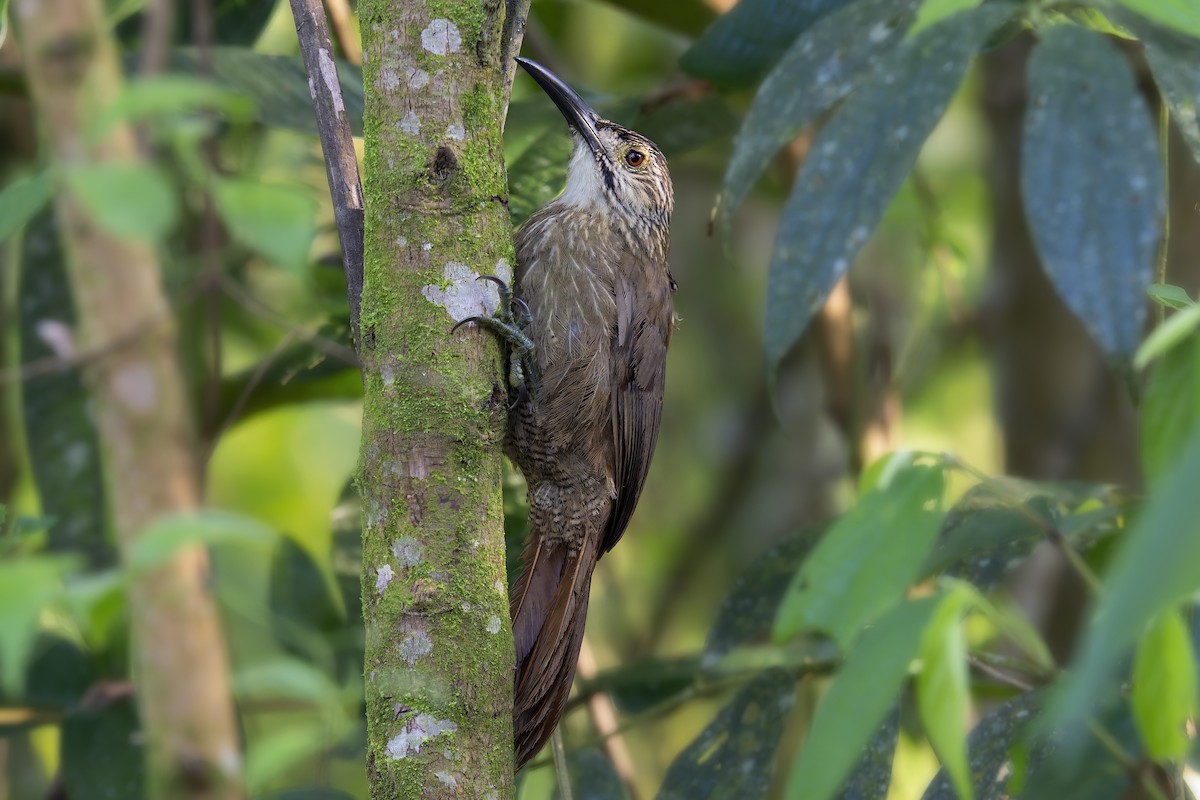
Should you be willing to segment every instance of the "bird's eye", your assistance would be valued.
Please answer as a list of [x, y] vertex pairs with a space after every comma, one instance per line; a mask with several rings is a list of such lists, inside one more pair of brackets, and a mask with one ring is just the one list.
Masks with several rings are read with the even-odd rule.
[[639, 150], [631, 149], [625, 154], [625, 161], [628, 166], [635, 168], [641, 166], [645, 160], [645, 154]]

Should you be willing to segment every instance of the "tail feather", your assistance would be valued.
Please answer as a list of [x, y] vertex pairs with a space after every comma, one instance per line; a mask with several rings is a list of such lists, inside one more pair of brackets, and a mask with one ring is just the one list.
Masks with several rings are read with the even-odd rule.
[[526, 549], [524, 569], [514, 588], [511, 608], [517, 659], [515, 679], [514, 733], [518, 769], [531, 759], [548, 741], [559, 720], [572, 684], [584, 632], [591, 578], [598, 556], [596, 537], [589, 537], [574, 554], [559, 544], [543, 545], [535, 530]]

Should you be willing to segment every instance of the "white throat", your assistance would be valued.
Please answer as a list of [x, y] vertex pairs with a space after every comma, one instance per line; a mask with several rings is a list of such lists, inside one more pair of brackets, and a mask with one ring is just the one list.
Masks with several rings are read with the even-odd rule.
[[557, 199], [558, 204], [579, 208], [591, 207], [599, 204], [604, 196], [603, 188], [594, 155], [588, 146], [574, 133], [575, 146], [568, 165], [566, 186]]

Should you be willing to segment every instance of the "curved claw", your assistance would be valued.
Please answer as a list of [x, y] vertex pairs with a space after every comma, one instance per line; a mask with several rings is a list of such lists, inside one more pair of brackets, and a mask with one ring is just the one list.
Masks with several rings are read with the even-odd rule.
[[522, 311], [524, 317], [531, 317], [531, 312], [529, 306], [522, 298], [515, 297], [510, 301], [517, 305]]
[[509, 288], [507, 283], [502, 279], [495, 275], [489, 274], [482, 275], [479, 275], [476, 279], [477, 281], [482, 280], [486, 280], [497, 284], [501, 289], [506, 290]]
[[469, 322], [480, 323], [483, 318], [479, 316], [471, 316], [459, 320], [451, 329], [450, 333], [452, 334], [456, 332], [460, 327]]

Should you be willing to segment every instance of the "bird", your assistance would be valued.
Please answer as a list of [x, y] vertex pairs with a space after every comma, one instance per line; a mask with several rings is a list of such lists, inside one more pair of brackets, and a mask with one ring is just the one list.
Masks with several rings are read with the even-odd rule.
[[647, 476], [662, 417], [667, 351], [675, 325], [673, 298], [676, 286], [668, 265], [673, 188], [665, 156], [653, 140], [602, 117], [556, 74], [531, 59], [517, 59], [565, 117], [573, 141], [564, 190], [520, 225], [515, 235], [516, 265], [512, 290], [496, 276], [482, 276], [499, 284], [500, 303], [496, 315], [467, 318], [506, 341], [509, 408], [504, 449], [526, 480], [530, 516], [520, 574], [510, 590], [510, 611], [516, 654], [514, 682], [514, 743], [517, 770], [538, 753], [554, 733], [570, 691], [583, 638], [592, 575], [599, 558], [617, 545], [630, 521]]

